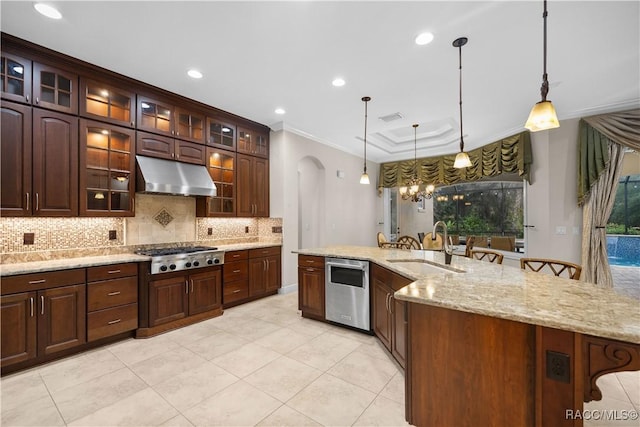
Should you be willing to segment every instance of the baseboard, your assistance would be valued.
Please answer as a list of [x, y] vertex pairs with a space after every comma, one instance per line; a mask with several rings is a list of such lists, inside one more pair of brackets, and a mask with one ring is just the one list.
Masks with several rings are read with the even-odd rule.
[[298, 290], [298, 284], [296, 283], [297, 284], [292, 284], [284, 286], [283, 286], [278, 290], [278, 294], [286, 294], [290, 293], [295, 292]]

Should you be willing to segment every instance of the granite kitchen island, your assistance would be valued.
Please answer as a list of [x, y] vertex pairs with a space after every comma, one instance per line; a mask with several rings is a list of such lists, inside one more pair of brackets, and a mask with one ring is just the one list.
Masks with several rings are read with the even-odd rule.
[[445, 266], [442, 252], [415, 251], [346, 246], [298, 250], [300, 255], [367, 260], [413, 281], [393, 294], [394, 299], [405, 303], [406, 353], [406, 420], [417, 426], [467, 425], [580, 426], [583, 403], [602, 398], [595, 379], [607, 373], [626, 370], [640, 370], [640, 308], [637, 301], [591, 284], [454, 256], [450, 266]]

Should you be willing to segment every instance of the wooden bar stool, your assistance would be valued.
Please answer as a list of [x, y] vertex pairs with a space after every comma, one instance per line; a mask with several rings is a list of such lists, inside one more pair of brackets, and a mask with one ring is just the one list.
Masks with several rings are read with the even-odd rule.
[[472, 249], [470, 252], [470, 257], [474, 259], [481, 260], [486, 260], [492, 263], [502, 264], [504, 255], [492, 250], [484, 249]]
[[559, 260], [536, 258], [521, 258], [520, 263], [522, 269], [526, 270], [527, 268], [533, 271], [539, 272], [546, 268], [546, 269], [551, 271], [555, 276], [561, 277], [564, 272], [566, 277], [576, 280], [579, 280], [581, 273], [581, 266], [573, 263]]

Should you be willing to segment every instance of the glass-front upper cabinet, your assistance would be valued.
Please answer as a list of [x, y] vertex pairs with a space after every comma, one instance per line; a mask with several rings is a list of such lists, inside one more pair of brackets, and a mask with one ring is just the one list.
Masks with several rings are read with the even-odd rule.
[[236, 151], [236, 127], [221, 120], [209, 117], [207, 120], [207, 139], [206, 141], [207, 145]]
[[33, 62], [33, 104], [45, 108], [72, 114], [77, 114], [78, 110], [78, 76], [70, 72], [46, 65]]
[[176, 108], [176, 122], [175, 137], [181, 139], [202, 144], [204, 143], [205, 123], [204, 115], [200, 113], [186, 110], [181, 108]]
[[135, 94], [129, 91], [82, 77], [80, 78], [80, 115], [128, 127], [134, 127]]
[[253, 130], [238, 127], [237, 151], [240, 152], [256, 156], [268, 158], [269, 156], [269, 142], [267, 134]]
[[234, 152], [207, 147], [207, 167], [217, 190], [217, 195], [214, 197], [198, 198], [196, 212], [197, 216], [236, 216], [235, 193], [235, 167], [236, 155]]
[[138, 129], [166, 135], [173, 136], [174, 132], [173, 123], [172, 105], [169, 103], [155, 100], [142, 96], [138, 96], [137, 121], [137, 125]]
[[31, 103], [31, 75], [32, 65], [31, 61], [9, 53], [3, 52], [1, 56], [1, 85], [2, 98], [23, 103]]
[[133, 197], [135, 189], [133, 180], [135, 167], [134, 146], [134, 130], [82, 119], [80, 125], [81, 142], [80, 169], [80, 214], [86, 216], [134, 216], [134, 206]]

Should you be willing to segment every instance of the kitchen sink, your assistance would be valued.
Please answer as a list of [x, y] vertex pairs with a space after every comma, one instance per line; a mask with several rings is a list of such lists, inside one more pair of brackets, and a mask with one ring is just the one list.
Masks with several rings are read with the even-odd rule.
[[387, 259], [386, 261], [400, 266], [409, 270], [423, 274], [446, 273], [466, 273], [466, 271], [458, 268], [428, 260], [420, 259]]

